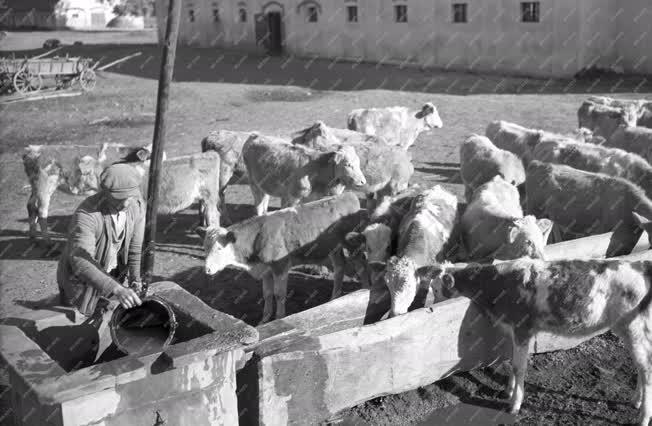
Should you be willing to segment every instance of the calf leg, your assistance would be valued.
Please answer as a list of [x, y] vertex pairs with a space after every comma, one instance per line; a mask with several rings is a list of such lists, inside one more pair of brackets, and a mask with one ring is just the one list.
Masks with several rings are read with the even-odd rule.
[[524, 380], [527, 367], [530, 336], [525, 337], [513, 336], [513, 347], [512, 366], [515, 384], [510, 403], [510, 413], [517, 414], [520, 410], [524, 395]]
[[34, 188], [32, 188], [32, 191], [27, 203], [28, 218], [29, 228], [29, 232], [30, 238], [35, 238], [38, 233], [38, 227], [37, 229], [38, 221], [38, 216], [39, 212], [38, 205], [38, 198], [36, 192]]
[[260, 322], [262, 324], [270, 321], [272, 317], [273, 311], [273, 307], [274, 299], [273, 301], [274, 289], [274, 279], [271, 270], [263, 274], [262, 278], [263, 284], [263, 295], [264, 303], [263, 314], [262, 318]]
[[220, 213], [218, 209], [218, 205], [219, 201], [211, 198], [203, 201], [204, 207], [204, 216], [203, 221], [205, 222], [205, 226], [220, 226]]
[[288, 275], [290, 267], [289, 260], [283, 264], [272, 268], [274, 284], [274, 293], [276, 304], [276, 314], [275, 318], [278, 319], [285, 317], [286, 308], [287, 288]]
[[341, 247], [338, 247], [335, 251], [328, 255], [333, 267], [333, 279], [334, 281], [331, 299], [332, 300], [340, 296], [342, 292], [342, 286], [344, 274], [344, 265], [345, 259], [344, 259]]
[[264, 193], [263, 191], [254, 184], [251, 184], [250, 186], [254, 200], [254, 205], [256, 209], [256, 215], [260, 216], [264, 215], [267, 211], [269, 200], [269, 195]]

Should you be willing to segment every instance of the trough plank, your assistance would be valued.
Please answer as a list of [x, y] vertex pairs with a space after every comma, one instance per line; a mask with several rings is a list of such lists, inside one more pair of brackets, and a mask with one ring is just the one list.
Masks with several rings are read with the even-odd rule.
[[[607, 233], [580, 238], [549, 245], [545, 246], [545, 255], [547, 260], [579, 259], [598, 258], [604, 258], [607, 250], [612, 233]], [[633, 253], [645, 250], [649, 248], [648, 234], [644, 232], [633, 250]]]

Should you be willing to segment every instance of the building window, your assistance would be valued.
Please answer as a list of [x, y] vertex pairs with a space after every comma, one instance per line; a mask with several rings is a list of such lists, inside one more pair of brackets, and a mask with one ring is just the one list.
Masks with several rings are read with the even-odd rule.
[[407, 5], [396, 5], [394, 6], [395, 16], [395, 22], [408, 22], [407, 11]]
[[189, 21], [191, 22], [195, 22], [195, 14], [193, 9], [189, 9], [188, 11], [189, 17]]
[[358, 22], [358, 7], [356, 6], [348, 6], [346, 7], [347, 13], [347, 22], [352, 22], [350, 23]]
[[521, 10], [522, 22], [540, 22], [540, 2], [521, 2]]
[[467, 4], [465, 3], [455, 3], [451, 6], [453, 7], [453, 22], [456, 23], [464, 23], [468, 22], [467, 19]]
[[239, 22], [246, 22], [247, 20], [247, 13], [246, 9], [242, 8], [240, 8], [238, 12], [239, 16]]
[[311, 6], [307, 8], [308, 16], [308, 21], [311, 22], [317, 22], [318, 20], [318, 14], [317, 7], [313, 6]]

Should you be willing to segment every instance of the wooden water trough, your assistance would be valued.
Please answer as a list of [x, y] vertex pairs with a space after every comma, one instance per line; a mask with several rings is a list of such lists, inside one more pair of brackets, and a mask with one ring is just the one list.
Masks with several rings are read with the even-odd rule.
[[[511, 353], [511, 341], [476, 309], [469, 299], [457, 298], [430, 305], [431, 296], [422, 290], [408, 314], [381, 321], [390, 307], [389, 294], [384, 285], [367, 290], [359, 290], [322, 305], [258, 327], [260, 341], [246, 349], [249, 359], [238, 374], [240, 424], [279, 425], [317, 424], [335, 416], [338, 412], [379, 396], [403, 392], [430, 384], [454, 373], [490, 365], [508, 358]], [[549, 245], [545, 251], [549, 259], [604, 257], [611, 233]], [[542, 332], [533, 339], [531, 354], [571, 348], [588, 339], [562, 338]], [[652, 251], [645, 233], [632, 254], [623, 258], [634, 260], [652, 260]]]

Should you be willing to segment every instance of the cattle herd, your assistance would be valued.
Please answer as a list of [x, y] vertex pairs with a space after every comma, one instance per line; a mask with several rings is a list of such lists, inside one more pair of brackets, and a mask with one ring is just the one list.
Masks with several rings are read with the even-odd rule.
[[[163, 160], [159, 213], [171, 214], [199, 201], [201, 226], [196, 229], [204, 240], [206, 274], [213, 275], [230, 266], [240, 268], [262, 282], [264, 304], [262, 322], [285, 316], [288, 273], [293, 266], [310, 264], [331, 266], [334, 274], [333, 298], [340, 296], [344, 274], [358, 279], [362, 286], [386, 285], [391, 295], [390, 318], [407, 312], [419, 288], [429, 288], [436, 302], [457, 295], [467, 296], [508, 331], [513, 341], [512, 372], [508, 387], [512, 413], [520, 410], [529, 342], [536, 332], [545, 331], [565, 335], [585, 335], [608, 327], [625, 339], [639, 371], [635, 406], [640, 408], [641, 424], [647, 425], [652, 413], [652, 262], [608, 258], [630, 254], [645, 230], [652, 241], [652, 102], [591, 97], [578, 108], [578, 130], [562, 135], [498, 120], [488, 124], [485, 136], [471, 135], [460, 145], [460, 173], [466, 194], [463, 202], [439, 185], [423, 189], [409, 183], [414, 170], [408, 149], [421, 133], [443, 126], [436, 107], [431, 102], [416, 111], [401, 107], [353, 110], [347, 118], [347, 129], [331, 128], [321, 121], [296, 132], [291, 140], [251, 132], [213, 131], [201, 141], [201, 153]], [[96, 191], [99, 173], [111, 162], [129, 162], [146, 176], [151, 149], [106, 144], [99, 148], [72, 146], [29, 146], [23, 160], [33, 190], [27, 205], [31, 235], [37, 235], [37, 224], [47, 238], [48, 201], [58, 186], [77, 194]], [[554, 242], [612, 231], [606, 259], [546, 261], [544, 250], [550, 236]], [[256, 217], [226, 226], [225, 188], [235, 182], [248, 182], [255, 202]], [[270, 195], [281, 199], [281, 209], [267, 213]], [[365, 195], [364, 209], [354, 191]]]

